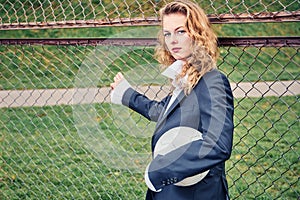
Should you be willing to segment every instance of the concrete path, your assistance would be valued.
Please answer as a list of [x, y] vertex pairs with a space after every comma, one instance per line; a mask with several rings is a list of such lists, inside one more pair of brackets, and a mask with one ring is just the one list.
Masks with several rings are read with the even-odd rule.
[[[69, 89], [44, 89], [22, 90], [4, 90], [0, 91], [0, 108], [17, 107], [40, 106], [69, 105], [97, 103], [110, 102], [110, 95], [109, 97], [110, 88], [71, 88]], [[281, 96], [291, 96], [300, 94], [300, 81], [277, 81], [275, 82], [250, 82], [232, 83], [231, 85], [233, 92], [235, 98], [254, 97]], [[169, 88], [166, 86], [143, 86], [136, 89], [153, 99], [161, 99], [167, 95]]]

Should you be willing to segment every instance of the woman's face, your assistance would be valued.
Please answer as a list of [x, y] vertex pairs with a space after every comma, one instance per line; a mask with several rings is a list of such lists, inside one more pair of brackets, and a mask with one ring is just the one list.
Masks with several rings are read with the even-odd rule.
[[163, 23], [162, 25], [165, 43], [168, 50], [171, 54], [176, 60], [184, 60], [191, 55], [192, 51], [192, 40], [189, 36], [185, 28], [186, 16], [182, 14], [178, 13], [173, 13], [175, 14], [170, 14], [163, 16]]

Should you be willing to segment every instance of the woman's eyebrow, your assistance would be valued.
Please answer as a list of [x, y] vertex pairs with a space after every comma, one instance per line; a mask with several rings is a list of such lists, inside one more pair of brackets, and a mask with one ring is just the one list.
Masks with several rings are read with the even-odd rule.
[[184, 26], [180, 26], [176, 28], [175, 31], [177, 31], [179, 29], [184, 28]]
[[[179, 29], [184, 28], [184, 26], [177, 26], [179, 27], [175, 28], [175, 32], [176, 31]], [[163, 32], [171, 32], [169, 30], [163, 29]]]

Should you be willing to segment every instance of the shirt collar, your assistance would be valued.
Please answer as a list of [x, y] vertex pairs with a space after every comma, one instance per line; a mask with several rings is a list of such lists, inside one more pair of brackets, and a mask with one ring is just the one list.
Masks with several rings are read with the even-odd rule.
[[163, 75], [174, 80], [178, 74], [180, 74], [182, 70], [183, 62], [182, 60], [178, 60], [176, 61], [163, 71], [162, 74]]
[[184, 77], [178, 80], [176, 80], [177, 75], [181, 73], [184, 62], [181, 60], [177, 60], [166, 69], [162, 72], [162, 76], [163, 75], [171, 79], [172, 79], [172, 84], [175, 88], [175, 90], [182, 90], [182, 89], [187, 81], [187, 75]]

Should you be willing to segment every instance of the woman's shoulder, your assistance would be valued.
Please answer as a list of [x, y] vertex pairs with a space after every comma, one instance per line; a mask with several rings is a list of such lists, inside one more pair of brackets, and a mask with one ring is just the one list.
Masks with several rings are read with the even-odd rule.
[[194, 88], [195, 93], [204, 94], [207, 92], [216, 91], [227, 91], [228, 89], [231, 90], [231, 87], [228, 79], [226, 75], [222, 72], [217, 69], [213, 69], [205, 74], [199, 81], [198, 83]]
[[204, 98], [209, 96], [211, 98], [219, 98], [224, 97], [224, 95], [228, 96], [232, 96], [232, 92], [230, 84], [228, 79], [225, 74], [218, 70], [218, 69], [214, 69], [209, 72], [206, 73], [200, 80], [196, 86], [195, 85], [194, 91], [199, 97], [200, 98]]
[[202, 82], [200, 81], [207, 83], [207, 84], [210, 83], [227, 82], [229, 82], [227, 77], [224, 73], [217, 69], [212, 69], [212, 70], [208, 72], [204, 75], [203, 76], [200, 80], [199, 82]]
[[209, 77], [213, 76], [214, 77], [219, 76], [223, 77], [221, 76], [225, 76], [225, 74], [218, 69], [216, 68], [213, 69], [206, 73], [203, 77]]

